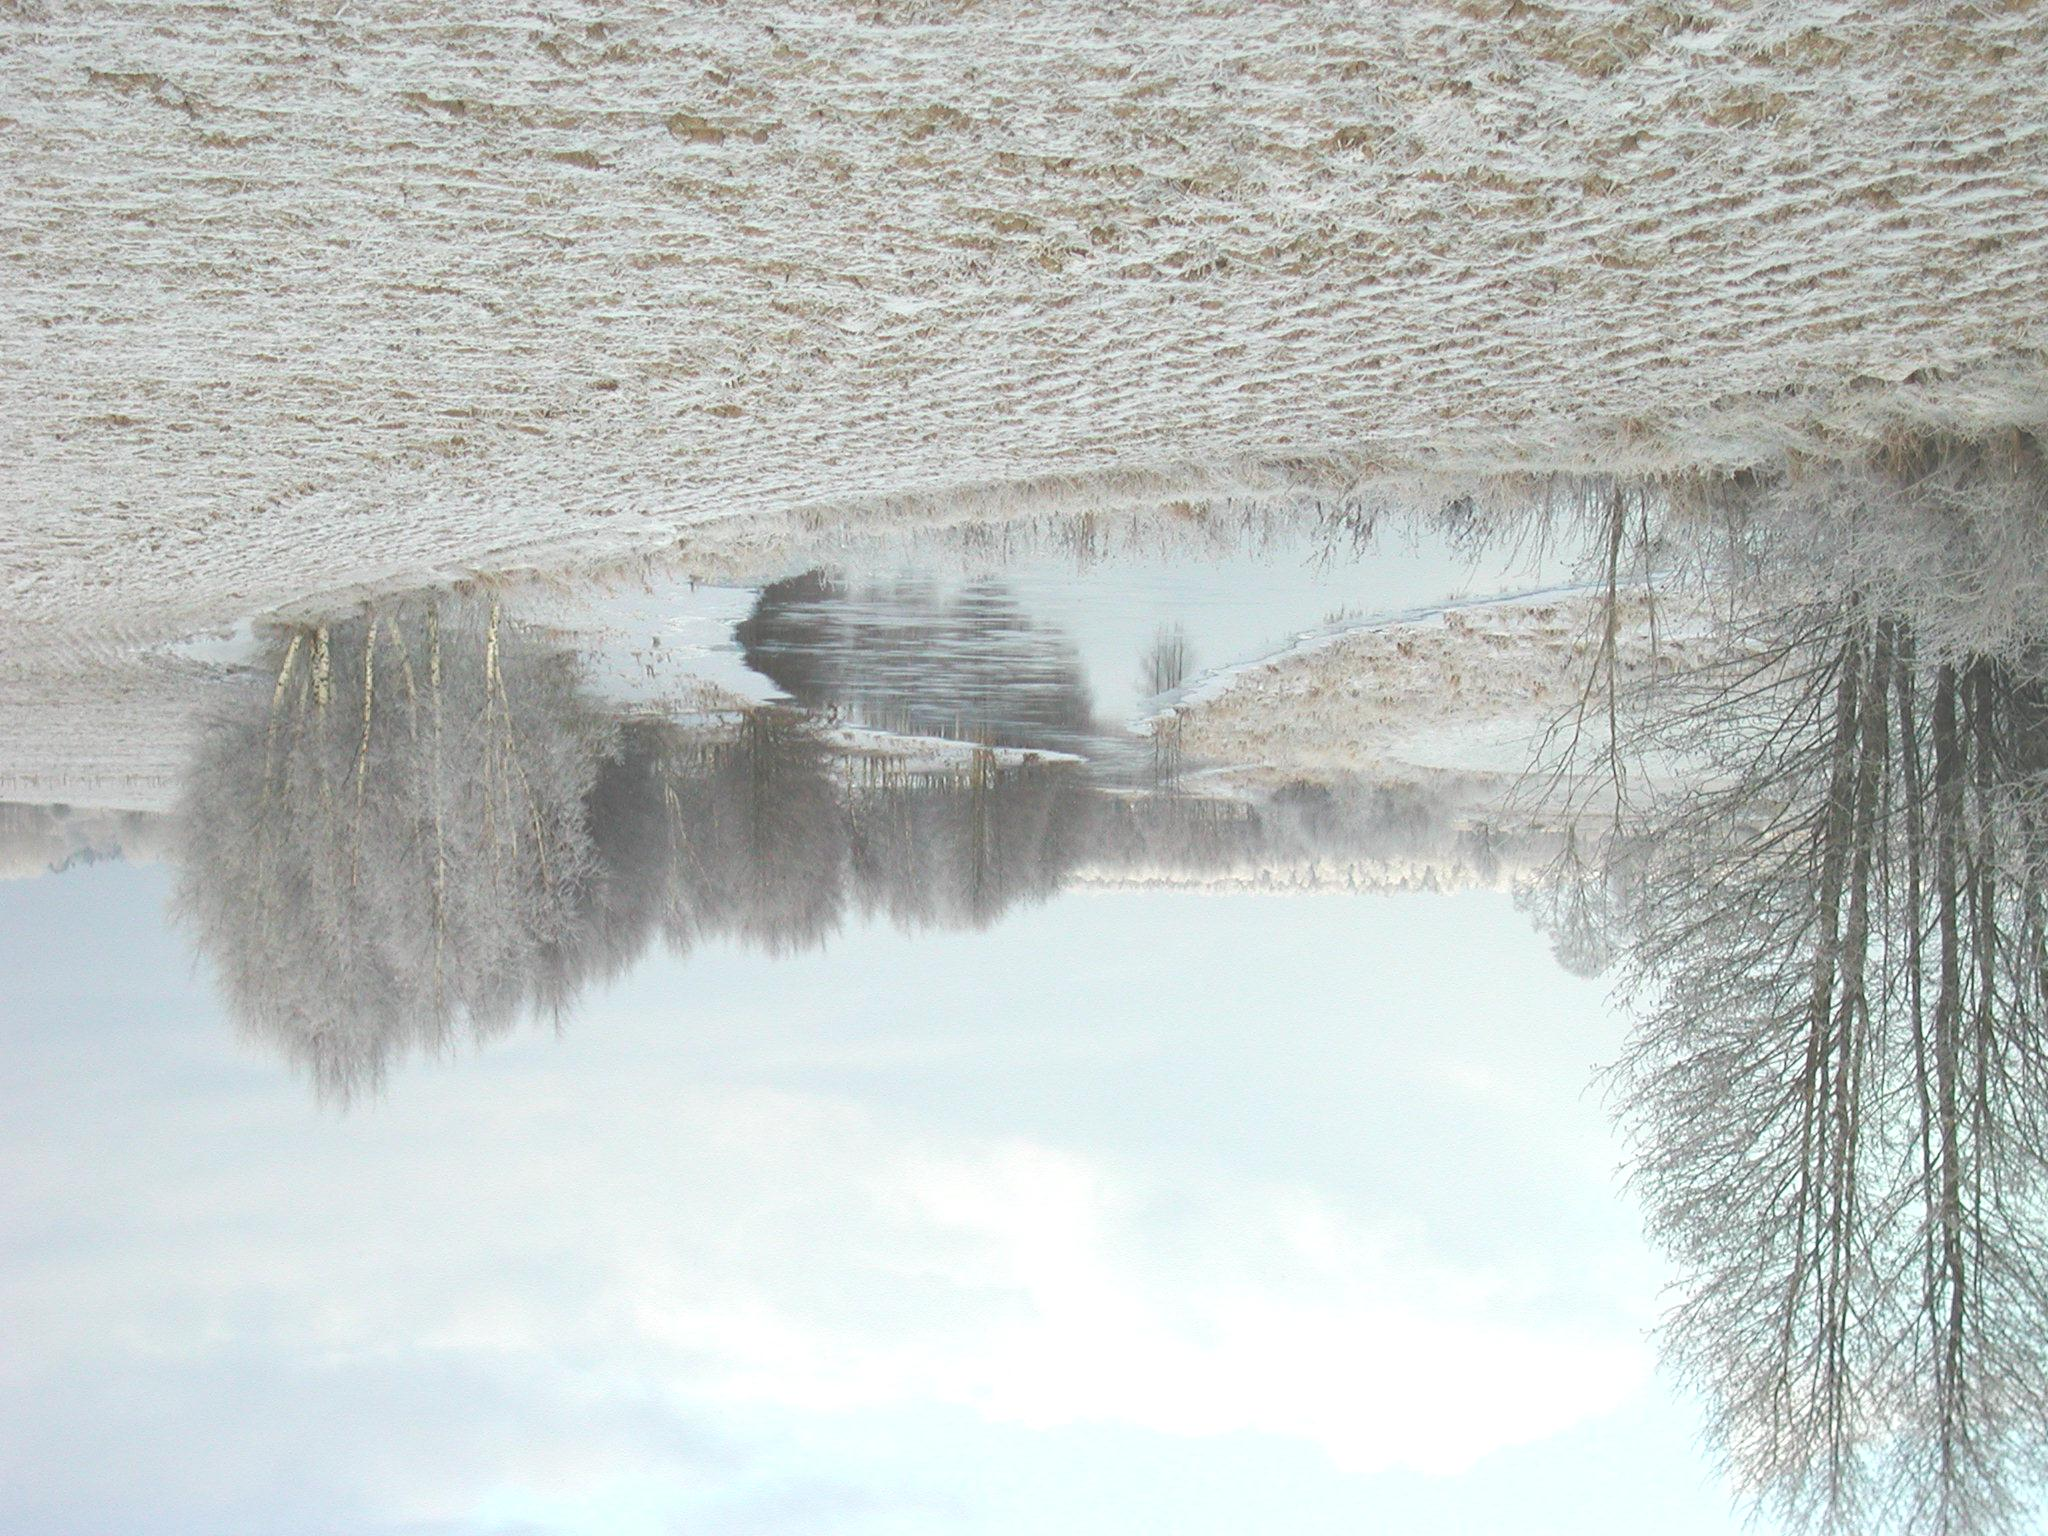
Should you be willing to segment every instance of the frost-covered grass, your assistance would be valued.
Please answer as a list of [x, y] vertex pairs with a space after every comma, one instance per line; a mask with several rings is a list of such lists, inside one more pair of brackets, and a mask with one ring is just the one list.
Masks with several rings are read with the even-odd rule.
[[[1190, 756], [1230, 763], [1280, 765], [1294, 770], [1429, 779], [1482, 773], [1504, 788], [1530, 769], [1549, 727], [1577, 707], [1596, 648], [1602, 595], [1588, 589], [1468, 606], [1311, 636], [1285, 652], [1223, 675], [1193, 692], [1179, 708], [1182, 750]], [[1689, 666], [1709, 643], [1696, 626], [1681, 625], [1667, 603], [1653, 654], [1647, 594], [1639, 587], [1624, 594], [1620, 666], [1632, 682], [1655, 668], [1667, 672]]]
[[132, 804], [162, 797], [203, 668], [137, 659], [137, 649], [249, 616], [461, 576], [625, 562], [672, 549], [689, 570], [743, 572], [803, 547], [896, 528], [956, 530], [1157, 506], [1439, 504], [1481, 484], [1535, 486], [1550, 472], [1661, 475], [1839, 459], [1930, 430], [1976, 439], [2043, 424], [2048, 172], [2048, 12], [1930, 4], [1135, 4], [1101, 12], [1039, 5], [608, 7], [602, 19], [396, 7], [28, 4], [0, 10], [0, 464], [0, 794]]
[[1299, 492], [1338, 497], [1373, 475], [1745, 465], [1871, 441], [1902, 425], [1974, 433], [2041, 418], [2048, 142], [2048, 14], [1927, 4], [1134, 4], [1107, 11], [1030, 4], [607, 6], [602, 19], [423, 5], [30, 4], [3, 14], [0, 444], [11, 500], [0, 525], [1, 645], [72, 652], [89, 637], [158, 639], [324, 593], [648, 550], [735, 515], [768, 531]]

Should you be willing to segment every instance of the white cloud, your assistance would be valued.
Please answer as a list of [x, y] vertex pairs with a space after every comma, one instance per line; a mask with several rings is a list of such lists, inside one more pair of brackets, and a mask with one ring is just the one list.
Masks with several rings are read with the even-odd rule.
[[[1340, 1090], [1379, 1131], [1361, 1171], [1306, 1144], [1298, 1174], [1274, 1173], [1273, 1140], [1235, 1124], [1205, 1157], [1200, 1123], [1162, 1142], [1132, 1100], [1090, 1101], [1089, 1121], [1001, 1111], [973, 1051], [887, 1072], [792, 1065], [792, 1042], [815, 1038], [829, 1059], [852, 1028], [815, 1011], [833, 956], [785, 967], [701, 957], [689, 978], [708, 1009], [729, 990], [758, 1004], [731, 1033], [621, 994], [558, 1042], [538, 1035], [398, 1079], [387, 1099], [341, 1117], [313, 1113], [299, 1084], [191, 1022], [25, 1033], [27, 1075], [47, 1090], [10, 1101], [0, 1154], [21, 1176], [0, 1190], [0, 1223], [15, 1237], [0, 1304], [18, 1331], [0, 1371], [0, 1429], [15, 1461], [0, 1477], [51, 1506], [225, 1509], [223, 1489], [278, 1503], [399, 1516], [421, 1530], [489, 1529], [491, 1520], [570, 1528], [562, 1508], [783, 1508], [782, 1491], [866, 1476], [837, 1425], [892, 1424], [882, 1500], [930, 1493], [917, 1448], [934, 1412], [1011, 1439], [1102, 1429], [1162, 1437], [1250, 1437], [1308, 1448], [1347, 1477], [1393, 1468], [1448, 1475], [1614, 1410], [1644, 1383], [1640, 1285], [1632, 1246], [1466, 1242], [1464, 1227], [1494, 1219], [1485, 1169], [1498, 1157], [1568, 1180], [1581, 1165], [1582, 1126], [1539, 1145], [1534, 1106], [1503, 1130], [1492, 1107], [1418, 1095], [1419, 1031], [1356, 1045], [1377, 1064]], [[1195, 1099], [1231, 1092], [1231, 998], [1213, 1018], [1154, 990], [1130, 1022], [1093, 1010], [1066, 1033], [1111, 1042], [1127, 1027], [1156, 1050], [1155, 1009], [1174, 1008]], [[1008, 1082], [1042, 1108], [1049, 1085], [1096, 1083], [1110, 1067], [1055, 1050], [1000, 1061]], [[1448, 1174], [1476, 1194], [1447, 1211], [1417, 1164], [1381, 1154], [1404, 1139], [1463, 1158]], [[940, 1022], [856, 1021], [876, 1041], [1012, 1026], [951, 1011]], [[1255, 1086], [1275, 1114], [1288, 1080], [1316, 1090], [1303, 1116], [1327, 1114], [1320, 1059]], [[922, 1098], [885, 1092], [896, 1071], [939, 1073]], [[1596, 1116], [1563, 1069], [1556, 1109]], [[874, 935], [862, 963], [887, 971], [898, 940]], [[980, 1130], [955, 1109], [971, 1093], [986, 1106]], [[770, 1039], [778, 984], [793, 1025]], [[91, 1104], [46, 1089], [90, 1084]], [[1141, 1112], [1181, 1115], [1187, 1094]]]

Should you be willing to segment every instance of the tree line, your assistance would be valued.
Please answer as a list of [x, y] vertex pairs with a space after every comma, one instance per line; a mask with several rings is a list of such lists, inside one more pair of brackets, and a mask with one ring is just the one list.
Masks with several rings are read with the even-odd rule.
[[1017, 906], [1047, 899], [1081, 868], [1198, 874], [1270, 859], [1434, 849], [1444, 840], [1444, 808], [1412, 793], [1289, 788], [1263, 802], [1110, 790], [1082, 764], [1034, 761], [981, 746], [964, 747], [949, 766], [910, 771], [900, 759], [834, 749], [806, 713], [769, 707], [698, 725], [618, 713], [585, 690], [576, 658], [487, 599], [445, 592], [278, 630], [271, 638], [261, 686], [246, 690], [203, 731], [178, 813], [176, 906], [242, 1025], [301, 1065], [324, 1095], [344, 1100], [376, 1087], [395, 1060], [499, 1033], [531, 1015], [565, 1017], [588, 987], [617, 975], [656, 946], [676, 955], [721, 938], [780, 953], [821, 944], [851, 917], [881, 917], [908, 928], [986, 926]]

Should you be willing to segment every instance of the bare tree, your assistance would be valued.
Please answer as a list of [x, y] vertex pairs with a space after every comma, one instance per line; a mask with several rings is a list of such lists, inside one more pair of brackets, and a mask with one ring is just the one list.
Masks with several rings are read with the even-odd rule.
[[[1747, 1496], [1804, 1528], [1841, 1533], [2021, 1531], [2048, 1467], [2048, 954], [2042, 895], [2048, 804], [2048, 471], [2034, 442], [1904, 444], [1885, 460], [1772, 480], [1752, 475], [1658, 486], [1666, 528], [1607, 503], [1604, 629], [1589, 650], [1588, 681], [1531, 777], [1570, 829], [1556, 879], [1522, 898], [1569, 964], [1592, 970], [1617, 957], [1638, 1020], [1614, 1081], [1652, 1231], [1681, 1268], [1680, 1302], [1664, 1330], [1670, 1358], [1706, 1395], [1715, 1442]], [[1720, 620], [1710, 667], [1624, 691], [1615, 668], [1628, 548], [1672, 547]], [[1644, 794], [1623, 756], [1691, 763], [1687, 788]], [[1615, 813], [1591, 818], [1585, 785], [1606, 782]]]
[[1160, 625], [1143, 656], [1140, 669], [1139, 686], [1144, 696], [1153, 697], [1181, 687], [1193, 670], [1193, 656], [1184, 628], [1177, 623]]
[[1781, 646], [1758, 651], [1684, 728], [1720, 748], [1719, 775], [1651, 819], [1626, 949], [1641, 1014], [1621, 1076], [1623, 1116], [1637, 1137], [1636, 1179], [1656, 1233], [1686, 1271], [1685, 1299], [1667, 1328], [1671, 1354], [1714, 1404], [1714, 1431], [1732, 1470], [1754, 1497], [1813, 1529], [1843, 1532], [2017, 1530], [2042, 1459], [2048, 1407], [2048, 1255], [2041, 1238], [2048, 1174], [2048, 990], [2041, 898], [2040, 686], [2003, 662], [1923, 663], [1906, 626], [1854, 600], [1784, 616]]
[[1099, 813], [1102, 797], [1072, 765], [1037, 763], [1005, 764], [985, 748], [948, 771], [907, 774], [884, 769], [854, 788], [847, 799], [851, 861], [862, 906], [884, 912], [902, 926], [986, 927], [1016, 905], [1044, 900], [1058, 890], [1088, 848], [1088, 831]]

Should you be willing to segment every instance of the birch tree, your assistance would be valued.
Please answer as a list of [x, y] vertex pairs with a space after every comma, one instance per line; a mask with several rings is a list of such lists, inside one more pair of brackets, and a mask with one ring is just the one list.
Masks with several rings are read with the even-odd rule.
[[343, 1098], [378, 1082], [392, 1054], [500, 1029], [531, 1007], [560, 1006], [571, 992], [594, 867], [583, 806], [615, 728], [578, 694], [573, 663], [509, 621], [495, 601], [447, 597], [374, 607], [335, 621], [286, 627], [272, 637], [263, 696], [221, 717], [205, 732], [185, 789], [177, 903], [245, 1026], [305, 1065], [322, 1091]]

